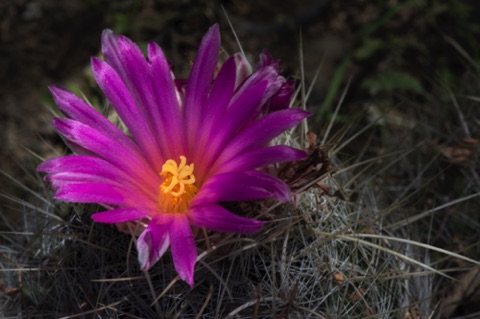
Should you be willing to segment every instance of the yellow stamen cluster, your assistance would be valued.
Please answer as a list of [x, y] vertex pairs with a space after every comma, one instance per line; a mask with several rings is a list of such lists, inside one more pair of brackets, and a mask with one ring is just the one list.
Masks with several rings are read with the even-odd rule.
[[195, 185], [196, 178], [193, 174], [194, 168], [194, 164], [186, 165], [186, 156], [180, 156], [180, 164], [178, 165], [176, 161], [171, 159], [167, 160], [163, 166], [160, 175], [165, 178], [162, 184], [161, 183], [159, 198], [159, 207], [162, 212], [167, 213], [181, 213], [186, 211], [190, 202], [196, 194], [198, 189]]

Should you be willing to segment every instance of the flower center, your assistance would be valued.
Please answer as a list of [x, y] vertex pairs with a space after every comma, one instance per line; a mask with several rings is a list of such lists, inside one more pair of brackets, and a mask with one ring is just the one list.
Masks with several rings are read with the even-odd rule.
[[196, 178], [193, 174], [194, 168], [194, 164], [186, 165], [186, 156], [180, 156], [180, 165], [173, 159], [167, 160], [163, 166], [160, 174], [164, 179], [164, 180], [160, 187], [159, 202], [158, 201], [159, 207], [162, 213], [182, 213], [187, 210], [190, 202], [197, 193], [198, 189], [195, 185]]

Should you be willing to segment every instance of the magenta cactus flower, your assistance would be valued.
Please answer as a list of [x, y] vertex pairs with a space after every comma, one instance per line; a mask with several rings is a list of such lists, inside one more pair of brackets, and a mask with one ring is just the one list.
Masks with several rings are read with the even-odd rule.
[[[269, 55], [253, 70], [241, 53], [227, 59], [212, 82], [220, 52], [219, 26], [214, 25], [203, 38], [188, 80], [183, 82], [175, 80], [171, 68], [159, 46], [149, 42], [147, 59], [131, 40], [107, 30], [102, 34], [102, 50], [105, 61], [93, 57], [91, 61], [94, 76], [99, 86], [128, 129], [128, 136], [94, 109], [72, 93], [57, 87], [50, 87], [54, 100], [66, 117], [54, 119], [54, 127], [64, 138], [75, 154], [47, 160], [38, 167], [38, 171], [47, 173], [45, 178], [55, 190], [55, 199], [69, 202], [102, 204], [108, 210], [91, 215], [95, 222], [116, 223], [139, 221], [146, 226], [137, 240], [138, 259], [142, 269], [147, 270], [159, 260], [170, 246], [175, 268], [181, 279], [193, 286], [194, 270], [197, 254], [192, 227], [202, 227], [214, 231], [250, 234], [258, 231], [264, 222], [236, 215], [223, 207], [221, 202], [253, 200], [273, 197], [286, 202], [291, 196], [289, 188], [284, 182], [260, 169], [275, 163], [301, 159], [307, 154], [303, 151], [283, 145], [269, 146], [269, 142], [282, 132], [295, 126], [309, 115], [304, 110], [288, 108], [293, 90], [279, 72], [276, 62], [272, 62]], [[273, 100], [275, 109], [267, 109]]]

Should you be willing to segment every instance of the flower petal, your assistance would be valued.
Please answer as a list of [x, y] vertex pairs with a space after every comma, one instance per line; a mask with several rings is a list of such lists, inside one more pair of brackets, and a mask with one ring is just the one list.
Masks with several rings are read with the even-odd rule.
[[234, 54], [233, 59], [234, 57], [236, 68], [236, 74], [235, 89], [239, 87], [245, 80], [249, 76], [252, 74], [252, 67], [245, 56], [242, 52], [241, 52]]
[[159, 114], [154, 116], [155, 120], [155, 128], [158, 133], [158, 137], [164, 150], [165, 157], [169, 159], [172, 158], [177, 158], [181, 155], [185, 154], [186, 145], [184, 145], [185, 141], [182, 137], [184, 136], [183, 126], [178, 99], [176, 93], [175, 81], [168, 62], [165, 57], [160, 47], [156, 44], [151, 42], [148, 46], [148, 53], [150, 64], [150, 74], [151, 80], [158, 105], [152, 111], [152, 113], [157, 112]]
[[154, 133], [148, 120], [144, 113], [138, 108], [129, 91], [116, 72], [112, 67], [105, 62], [99, 59], [94, 57], [91, 62], [93, 73], [96, 80], [99, 86], [107, 98], [115, 109], [122, 120], [128, 128], [130, 132], [145, 154], [149, 162], [156, 170], [160, 170], [164, 159]]
[[216, 175], [210, 178], [200, 189], [198, 193], [191, 203], [191, 207], [202, 205], [209, 203], [234, 201], [253, 200], [271, 197], [276, 197], [284, 202], [290, 200], [290, 191], [287, 185], [277, 178], [262, 172], [252, 170], [244, 172], [228, 172]]
[[83, 123], [89, 126], [94, 127], [111, 137], [118, 140], [129, 148], [138, 151], [138, 147], [117, 127], [104, 116], [94, 108], [83, 101], [71, 92], [61, 88], [53, 86], [50, 86], [49, 88], [57, 106], [58, 106], [61, 112], [69, 118]]
[[89, 178], [93, 181], [109, 181], [120, 184], [128, 183], [128, 175], [124, 174], [124, 172], [102, 159], [90, 156], [70, 155], [48, 160], [42, 163], [37, 169], [38, 172], [48, 172], [46, 179], [50, 181], [53, 179], [66, 180], [83, 180], [83, 177]]
[[179, 215], [173, 217], [169, 232], [171, 244], [171, 250], [175, 268], [181, 279], [185, 281], [193, 288], [194, 279], [193, 278], [195, 265], [197, 257], [197, 253], [191, 228], [188, 220], [185, 215]]
[[216, 204], [210, 204], [208, 205], [202, 205], [192, 208], [189, 215], [190, 222], [197, 227], [204, 227], [212, 231], [227, 232], [231, 232], [247, 234], [255, 233], [260, 230], [264, 223], [265, 222], [239, 216], [230, 212], [221, 206]]
[[[202, 40], [187, 83], [185, 97], [184, 111], [185, 125], [188, 130], [192, 132], [197, 132], [201, 123], [200, 121], [203, 117], [203, 113], [217, 63], [220, 49], [220, 36], [218, 24], [214, 24], [205, 35]], [[196, 142], [194, 139], [189, 139], [189, 146]]]
[[[210, 168], [220, 155], [234, 134], [241, 130], [242, 126], [248, 125], [247, 123], [257, 116], [261, 106], [260, 102], [266, 89], [267, 82], [263, 81], [245, 91], [242, 95], [231, 104], [217, 125], [216, 130], [212, 130], [209, 137], [209, 147], [204, 150], [199, 150], [195, 149], [196, 153], [194, 155], [198, 162], [199, 162], [198, 167], [203, 168]], [[210, 173], [207, 170], [198, 172], [200, 180], [204, 178], [204, 174]]]
[[209, 123], [218, 124], [218, 121], [228, 107], [234, 92], [235, 78], [235, 62], [232, 56], [223, 64], [213, 84], [206, 106], [203, 116], [207, 121]]
[[102, 212], [95, 213], [91, 217], [95, 222], [106, 223], [119, 223], [137, 220], [141, 219], [149, 215], [148, 213], [137, 208], [117, 208], [119, 209], [114, 209]]
[[139, 200], [141, 203], [144, 198], [137, 198], [128, 190], [115, 185], [100, 183], [65, 183], [59, 186], [54, 198], [64, 201], [82, 203], [97, 203], [120, 206], [126, 206], [133, 203], [131, 201]]
[[103, 159], [124, 171], [134, 178], [140, 180], [152, 188], [156, 188], [159, 184], [159, 180], [155, 171], [151, 169], [149, 165], [145, 163], [139, 154], [133, 153], [118, 141], [111, 138], [105, 135], [101, 132], [82, 123], [63, 118], [54, 120], [54, 126], [58, 132], [70, 141], [80, 146], [87, 151], [99, 157]]
[[288, 109], [271, 113], [257, 121], [234, 137], [225, 149], [219, 162], [221, 162], [238, 155], [252, 149], [264, 146], [273, 139], [282, 133], [282, 132], [294, 127], [311, 114], [301, 109]]
[[[270, 112], [288, 108], [295, 92], [294, 85], [294, 81], [288, 80], [290, 81], [285, 80], [278, 92], [273, 95], [268, 102], [268, 111]], [[279, 77], [282, 79], [284, 77]]]
[[150, 130], [153, 134], [153, 139], [156, 139], [164, 154], [164, 159], [177, 157], [182, 154], [182, 149], [173, 150], [173, 146], [180, 147], [179, 143], [168, 143], [172, 136], [179, 136], [183, 135], [179, 108], [174, 85], [174, 81], [168, 64], [160, 48], [154, 44], [149, 44], [148, 48], [149, 64], [139, 47], [128, 38], [120, 35], [115, 35], [110, 29], [102, 33], [102, 49], [107, 63], [113, 67], [125, 84]]
[[[197, 253], [191, 225], [218, 231], [252, 233], [258, 231], [265, 223], [235, 215], [224, 208], [217, 202], [259, 199], [273, 197], [285, 202], [292, 196], [287, 185], [279, 179], [256, 169], [270, 164], [302, 158], [306, 153], [287, 146], [267, 147], [269, 142], [283, 131], [294, 126], [307, 116], [306, 112], [295, 110], [274, 111], [286, 107], [293, 91], [289, 81], [279, 75], [278, 61], [272, 60], [269, 54], [264, 54], [254, 72], [243, 54], [237, 54], [227, 60], [212, 83], [218, 60], [220, 48], [219, 26], [214, 24], [204, 36], [188, 80], [184, 81], [175, 79], [171, 68], [160, 47], [153, 43], [148, 43], [148, 60], [138, 46], [129, 39], [107, 30], [102, 35], [102, 51], [106, 61], [93, 57], [91, 63], [95, 80], [129, 131], [128, 135], [124, 133], [100, 113], [72, 93], [56, 87], [50, 88], [57, 104], [67, 118], [54, 120], [55, 128], [77, 154], [47, 161], [38, 167], [38, 171], [47, 172], [45, 179], [51, 181], [56, 193], [55, 198], [72, 202], [105, 204], [115, 206], [110, 210], [97, 213], [91, 217], [97, 222], [114, 223], [140, 220], [143, 231], [137, 241], [138, 258], [142, 269], [147, 270], [156, 263], [170, 246], [175, 268], [181, 279], [193, 287]], [[190, 170], [179, 167], [172, 173], [171, 182], [179, 183], [183, 192], [183, 178], [187, 184], [194, 179], [188, 175], [195, 164], [195, 183], [199, 189], [192, 200], [185, 204], [185, 212], [174, 214], [169, 206], [159, 202], [160, 188], [165, 176], [161, 177], [162, 165], [169, 159], [177, 160], [186, 155]], [[190, 198], [182, 195], [179, 200]]]
[[284, 145], [271, 146], [271, 147], [256, 149], [239, 154], [235, 154], [231, 159], [221, 163], [217, 163], [219, 169], [211, 169], [217, 174], [219, 174], [228, 171], [232, 171], [249, 170], [266, 166], [272, 164], [297, 160], [304, 158], [307, 154], [306, 152], [301, 150]]
[[274, 94], [278, 91], [283, 83], [283, 81], [279, 80], [278, 71], [274, 67], [270, 66], [265, 66], [260, 69], [256, 71], [243, 82], [241, 86], [238, 87], [232, 100], [235, 101], [239, 97], [245, 93], [245, 91], [261, 82], [265, 81], [268, 83], [260, 104], [263, 105]]
[[237, 132], [240, 128], [245, 126], [258, 116], [258, 115], [263, 97], [268, 85], [268, 81], [262, 81], [246, 89], [243, 94], [233, 101], [229, 106], [218, 126], [218, 130], [228, 137]]
[[148, 270], [153, 265], [161, 258], [168, 248], [170, 244], [170, 233], [169, 235], [170, 224], [158, 224], [152, 221], [144, 231], [137, 239], [137, 246], [138, 258], [140, 266], [142, 270]]
[[41, 164], [37, 169], [38, 172], [47, 172], [45, 180], [52, 182], [53, 188], [59, 188], [62, 184], [71, 183], [85, 182], [102, 183], [124, 186], [136, 192], [142, 192], [154, 202], [157, 197], [157, 191], [149, 187], [143, 181], [136, 179], [104, 160], [99, 158], [88, 156], [71, 155], [48, 160]]
[[143, 117], [153, 131], [155, 126], [150, 121], [157, 112], [151, 112], [157, 108], [154, 92], [148, 74], [148, 64], [140, 48], [128, 38], [124, 36], [114, 34], [113, 31], [107, 29], [102, 34], [102, 52], [106, 62], [114, 69], [119, 76], [121, 80], [125, 85]]
[[[225, 112], [225, 111], [229, 104], [234, 92], [235, 78], [235, 62], [232, 56], [223, 65], [213, 85], [206, 104], [205, 110], [201, 116], [202, 122], [197, 132], [189, 130], [189, 138], [195, 141], [189, 154], [196, 155], [203, 159], [206, 149], [210, 148], [211, 139], [210, 136], [215, 134], [217, 131], [218, 124]], [[200, 161], [195, 157], [191, 159], [195, 162]]]

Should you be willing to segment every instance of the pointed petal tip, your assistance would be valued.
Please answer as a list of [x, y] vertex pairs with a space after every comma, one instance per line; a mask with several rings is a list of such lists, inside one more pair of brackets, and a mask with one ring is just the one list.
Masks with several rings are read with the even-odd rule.
[[[275, 113], [287, 115], [287, 119], [289, 116], [293, 121], [294, 122], [299, 122], [312, 116], [314, 114], [301, 108], [295, 108], [297, 107], [294, 108], [289, 108], [272, 112], [273, 113]], [[283, 113], [278, 113], [281, 112]]]
[[57, 125], [58, 126], [62, 124], [60, 120], [60, 118], [54, 118], [52, 121], [52, 123], [55, 129], [57, 129]]
[[147, 45], [147, 51], [149, 58], [157, 54], [158, 50], [161, 49], [158, 44], [152, 41], [149, 41]]
[[65, 105], [69, 105], [69, 103], [75, 95], [70, 91], [64, 88], [57, 86], [53, 85], [49, 85], [48, 88], [55, 102], [61, 111], [65, 114]]
[[193, 275], [192, 278], [189, 282], [188, 280], [187, 282], [190, 286], [191, 289], [193, 289], [194, 285]]
[[257, 223], [256, 228], [257, 226], [256, 230], [253, 231], [252, 234], [255, 233], [256, 233], [261, 230], [266, 223], [266, 221], [262, 221], [256, 220], [256, 225]]
[[160, 64], [166, 63], [165, 64], [169, 65], [169, 64], [161, 47], [156, 43], [152, 41], [150, 41], [147, 46], [147, 53], [148, 59], [150, 63], [154, 63], [155, 60], [160, 59], [164, 62]]
[[249, 219], [249, 220], [251, 224], [249, 227], [248, 231], [239, 232], [239, 233], [248, 234], [254, 234], [260, 231], [266, 223], [266, 221], [257, 220], [253, 219]]
[[97, 57], [91, 57], [90, 63], [92, 72], [97, 83], [101, 88], [100, 83], [107, 78], [104, 78], [109, 75], [112, 71], [111, 70], [112, 68], [108, 63], [101, 59]]
[[101, 65], [103, 61], [99, 58], [95, 56], [94, 56], [92, 57], [91, 57], [90, 61], [92, 69], [98, 69]]
[[189, 285], [192, 290], [194, 286], [194, 276], [193, 271], [191, 274], [187, 274], [181, 275], [179, 273], [179, 277]]
[[64, 91], [64, 89], [62, 89], [62, 88], [55, 85], [49, 85], [48, 88], [51, 93], [53, 96], [57, 95], [58, 92]]
[[304, 116], [302, 117], [307, 118], [311, 116], [312, 116], [313, 113], [310, 112], [301, 108], [292, 108], [289, 110], [294, 110], [296, 111], [298, 116]]
[[282, 203], [286, 203], [291, 202], [292, 198], [292, 195], [290, 191], [289, 191], [277, 196], [277, 199]]
[[103, 67], [104, 69], [104, 61], [97, 57], [91, 57], [90, 61], [91, 69], [93, 73], [94, 77], [98, 84], [99, 79], [103, 76], [104, 71], [102, 72]]
[[49, 162], [50, 161], [45, 161], [43, 162], [39, 165], [37, 166], [36, 171], [37, 172], [47, 172], [49, 167], [50, 167]]
[[204, 35], [203, 40], [208, 39], [213, 42], [210, 43], [212, 44], [219, 47], [221, 41], [220, 28], [218, 24], [214, 24], [214, 25], [210, 27], [206, 34]]
[[178, 276], [179, 276], [181, 280], [185, 281], [190, 287], [191, 288], [193, 289], [194, 285], [194, 272], [189, 272], [183, 271], [185, 272], [179, 272], [177, 269]]
[[106, 38], [115, 36], [115, 35], [114, 31], [108, 28], [107, 28], [103, 30], [101, 36], [102, 41]]
[[55, 130], [60, 133], [66, 131], [64, 130], [72, 127], [72, 123], [76, 122], [75, 121], [67, 118], [55, 118], [52, 120], [52, 124]]
[[221, 33], [220, 32], [220, 28], [218, 23], [216, 23], [209, 28], [209, 32]]

